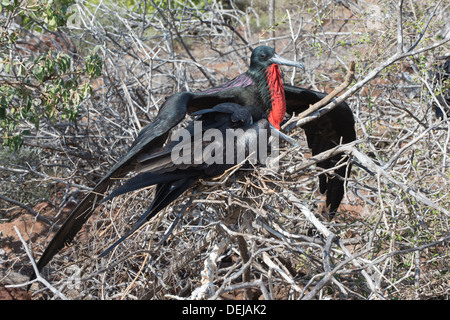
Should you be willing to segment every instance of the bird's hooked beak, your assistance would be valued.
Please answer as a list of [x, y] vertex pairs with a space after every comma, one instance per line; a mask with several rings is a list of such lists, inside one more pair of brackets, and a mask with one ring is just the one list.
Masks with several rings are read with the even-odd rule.
[[296, 67], [301, 68], [304, 72], [305, 70], [305, 65], [299, 62], [289, 60], [282, 57], [277, 54], [274, 54], [274, 56], [268, 60], [271, 61], [271, 62], [279, 65], [283, 65]]

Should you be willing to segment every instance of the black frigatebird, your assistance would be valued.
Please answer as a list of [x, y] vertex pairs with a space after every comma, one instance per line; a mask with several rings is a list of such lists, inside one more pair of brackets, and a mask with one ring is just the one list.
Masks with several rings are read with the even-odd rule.
[[[128, 173], [135, 170], [143, 156], [161, 148], [166, 141], [171, 130], [185, 118], [186, 114], [206, 109], [212, 109], [216, 106], [225, 103], [231, 103], [246, 107], [257, 106], [267, 117], [269, 121], [275, 128], [279, 129], [286, 113], [299, 113], [326, 96], [324, 93], [283, 84], [278, 64], [304, 68], [303, 64], [287, 60], [277, 55], [274, 49], [267, 46], [259, 46], [253, 50], [248, 71], [222, 85], [199, 92], [180, 92], [168, 97], [160, 109], [158, 114], [152, 122], [142, 129], [128, 151], [74, 209], [48, 245], [37, 265], [39, 272], [59, 250], [71, 241], [91, 215], [109, 188], [117, 178], [122, 178]], [[313, 155], [329, 149], [341, 143], [347, 143], [356, 139], [353, 115], [345, 101], [320, 118], [304, 126], [308, 143]], [[155, 214], [180, 195], [186, 188], [179, 187], [174, 191], [175, 182], [164, 180], [163, 176], [147, 176], [156, 173], [141, 174], [132, 183], [137, 183], [144, 178], [154, 178], [157, 184], [155, 196], [158, 201], [153, 203], [149, 210]], [[335, 176], [322, 174], [319, 179], [320, 191], [326, 194], [326, 202], [332, 214], [337, 210], [344, 193], [344, 181]], [[318, 164], [323, 168], [332, 168], [341, 158], [341, 154]], [[191, 184], [196, 176], [182, 176], [189, 172], [185, 170], [177, 181], [182, 180], [186, 185]], [[346, 167], [340, 167], [335, 173], [342, 177], [346, 176]], [[166, 173], [167, 177], [179, 171], [175, 170], [171, 173]]]

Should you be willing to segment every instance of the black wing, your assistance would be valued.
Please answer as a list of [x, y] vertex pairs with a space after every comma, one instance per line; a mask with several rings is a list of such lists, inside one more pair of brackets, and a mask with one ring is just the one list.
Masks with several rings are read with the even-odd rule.
[[[134, 169], [134, 163], [137, 156], [142, 152], [161, 146], [165, 141], [170, 130], [180, 122], [186, 116], [186, 108], [193, 96], [189, 93], [179, 93], [168, 98], [161, 108], [157, 117], [140, 132], [127, 154], [116, 163], [113, 167], [92, 190], [85, 197], [72, 212], [50, 242], [37, 264], [39, 272], [53, 257], [53, 256], [67, 244], [71, 242], [83, 225], [93, 213], [99, 202], [104, 196], [110, 185], [114, 183], [114, 178], [122, 178], [129, 172]], [[33, 273], [30, 279], [35, 279], [35, 274]]]
[[[93, 189], [85, 197], [72, 212], [55, 235], [47, 247], [37, 264], [39, 272], [52, 259], [54, 255], [72, 240], [92, 214], [107, 190], [115, 181], [114, 179], [123, 177], [135, 168], [136, 158], [142, 153], [161, 147], [166, 140], [171, 129], [179, 123], [185, 118], [188, 109], [192, 111], [211, 107], [222, 102], [228, 102], [233, 101], [234, 93], [234, 88], [224, 88], [226, 89], [205, 93], [194, 93], [184, 92], [175, 94], [169, 97], [162, 106], [156, 118], [149, 124], [141, 130], [130, 149], [125, 156], [121, 158]], [[35, 279], [35, 274], [33, 273], [30, 279]]]
[[[242, 75], [234, 79], [233, 85], [229, 87], [223, 86], [211, 89], [207, 92], [193, 93], [186, 92], [174, 94], [168, 98], [162, 106], [156, 118], [149, 124], [141, 130], [134, 142], [125, 156], [121, 158], [93, 189], [85, 197], [72, 212], [55, 235], [47, 247], [37, 264], [38, 272], [66, 245], [72, 241], [75, 236], [94, 211], [111, 185], [115, 182], [115, 179], [124, 177], [127, 174], [135, 169], [138, 157], [143, 154], [162, 147], [172, 129], [184, 119], [188, 110], [193, 111], [212, 107], [223, 102], [232, 102], [238, 100], [239, 97], [235, 94], [236, 88], [234, 84], [240, 84], [245, 87], [251, 84], [248, 77]], [[31, 280], [35, 278], [34, 272], [30, 278]]]
[[[170, 142], [164, 147], [153, 153], [143, 154], [137, 159], [141, 173], [126, 181], [123, 185], [112, 192], [104, 201], [111, 199], [125, 193], [157, 184], [154, 198], [148, 210], [141, 216], [130, 230], [99, 256], [103, 257], [119, 244], [131, 235], [160, 211], [166, 207], [175, 200], [200, 178], [206, 176], [213, 176], [220, 175], [237, 163], [216, 163], [207, 161], [203, 152], [211, 143], [203, 141], [203, 135], [194, 135], [194, 121], [202, 122], [202, 132], [212, 128], [217, 129], [222, 133], [222, 137], [226, 137], [226, 130], [230, 128], [254, 129], [260, 123], [254, 124], [253, 121], [261, 119], [264, 113], [257, 108], [249, 111], [253, 107], [245, 107], [232, 103], [223, 103], [212, 108], [193, 113], [199, 116], [185, 128], [189, 134], [190, 140], [186, 144], [186, 141], [176, 141]], [[171, 161], [172, 151], [181, 143], [188, 145], [192, 157], [195, 153], [194, 148], [198, 145], [202, 146], [203, 161], [195, 163], [193, 158], [185, 163], [175, 163]], [[226, 142], [223, 141], [222, 151], [224, 155]], [[257, 131], [252, 129], [250, 134], [258, 135]], [[241, 140], [241, 143], [250, 143], [246, 140]], [[268, 129], [267, 119], [265, 123]], [[255, 138], [250, 136], [250, 140]]]
[[[332, 110], [316, 120], [302, 126], [306, 133], [308, 145], [312, 150], [313, 156], [330, 149], [341, 143], [348, 143], [356, 139], [356, 134], [354, 124], [354, 118], [351, 110], [347, 103], [343, 102]], [[323, 99], [327, 94], [315, 91], [287, 85], [285, 85], [285, 90], [287, 109], [287, 113], [299, 113], [307, 109], [311, 105]], [[332, 218], [337, 210], [342, 200], [344, 193], [344, 181], [335, 175], [321, 174], [319, 177], [319, 187], [322, 194], [326, 193], [326, 204], [330, 211], [330, 218]], [[319, 167], [326, 169], [334, 167], [341, 159], [342, 155], [337, 155], [333, 157], [318, 163]], [[344, 166], [337, 169], [334, 173], [345, 178], [351, 169]]]

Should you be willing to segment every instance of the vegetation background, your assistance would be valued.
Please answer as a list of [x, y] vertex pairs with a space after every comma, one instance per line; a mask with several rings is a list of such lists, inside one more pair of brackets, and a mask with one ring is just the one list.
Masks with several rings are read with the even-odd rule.
[[[449, 239], [450, 235], [449, 154], [450, 129], [448, 102], [450, 98], [450, 13], [448, 1], [304, 0], [298, 1], [134, 0], [120, 1], [98, 0], [1, 0], [0, 9], [0, 165], [0, 299], [187, 299], [449, 299]], [[77, 202], [127, 150], [137, 133], [155, 116], [165, 97], [179, 91], [204, 89], [233, 78], [248, 68], [250, 49], [262, 44], [274, 46], [279, 55], [304, 62], [306, 73], [283, 67], [284, 82], [329, 93], [342, 83], [352, 60], [356, 63], [355, 80], [343, 94], [355, 114], [358, 142], [344, 148], [354, 163], [343, 204], [331, 223], [322, 216], [324, 198], [318, 191], [318, 168], [308, 161], [310, 155], [301, 129], [294, 126], [288, 133], [300, 142], [302, 148], [285, 147], [277, 175], [258, 167], [252, 172], [232, 172], [217, 181], [202, 181], [105, 259], [96, 256], [125, 232], [151, 201], [153, 189], [127, 195], [102, 206], [76, 239], [75, 244], [61, 252], [44, 271], [32, 288], [30, 295], [23, 291], [33, 266], [25, 247], [38, 259], [57, 228]]]

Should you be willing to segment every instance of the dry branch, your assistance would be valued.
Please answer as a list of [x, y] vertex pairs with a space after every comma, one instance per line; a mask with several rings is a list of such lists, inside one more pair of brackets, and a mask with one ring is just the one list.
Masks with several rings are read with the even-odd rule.
[[6, 287], [21, 287], [28, 286], [34, 283], [35, 282], [40, 282], [46, 287], [54, 294], [58, 297], [63, 300], [69, 300], [60, 292], [45, 279], [41, 276], [37, 268], [36, 262], [35, 261], [28, 247], [21, 234], [17, 228], [18, 227], [14, 226], [14, 229], [23, 246], [26, 253], [32, 265], [36, 275], [36, 277], [34, 280], [24, 283], [16, 285], [9, 285]]

